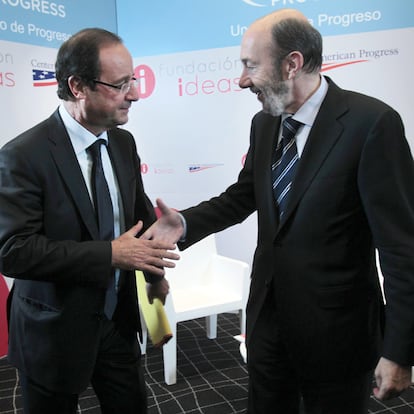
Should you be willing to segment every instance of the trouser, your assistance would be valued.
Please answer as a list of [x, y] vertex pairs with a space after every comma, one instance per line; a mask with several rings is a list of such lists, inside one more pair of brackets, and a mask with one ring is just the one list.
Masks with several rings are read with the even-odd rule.
[[[100, 403], [102, 414], [147, 414], [147, 396], [142, 367], [140, 350], [136, 335], [128, 339], [120, 335], [112, 321], [105, 320], [102, 332], [100, 347], [91, 381], [92, 386]], [[23, 372], [19, 371], [20, 381], [23, 399], [24, 414], [76, 414], [79, 396], [78, 394], [58, 393], [47, 389], [26, 376]]]
[[367, 414], [369, 401], [372, 385], [373, 371], [367, 372], [355, 378], [349, 379], [339, 378], [335, 381], [321, 382], [300, 379], [296, 370], [291, 362], [291, 357], [277, 328], [274, 301], [270, 293], [256, 323], [253, 337], [249, 338], [248, 359], [249, 381], [248, 404], [248, 414], [300, 414], [304, 409], [306, 414]]

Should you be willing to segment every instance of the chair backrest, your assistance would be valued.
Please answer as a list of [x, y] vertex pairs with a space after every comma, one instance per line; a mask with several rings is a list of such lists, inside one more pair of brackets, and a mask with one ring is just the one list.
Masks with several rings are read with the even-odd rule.
[[217, 254], [216, 242], [214, 234], [210, 235], [183, 251], [179, 252], [180, 260], [176, 263], [176, 267], [171, 269], [166, 269], [166, 276], [168, 279], [172, 289], [182, 288], [188, 286], [189, 283], [194, 284], [203, 284], [203, 276], [206, 275], [209, 269], [212, 265], [213, 259]]
[[249, 286], [249, 267], [247, 263], [217, 254], [215, 235], [207, 237], [180, 253], [181, 258], [173, 269], [166, 268], [166, 276], [170, 285], [170, 293], [167, 297], [164, 309], [169, 320], [172, 333], [172, 338], [163, 348], [165, 380], [167, 384], [174, 384], [176, 380], [177, 354], [176, 350], [177, 342], [177, 323], [187, 320], [205, 317], [206, 324], [206, 333], [208, 338], [212, 339], [217, 337], [217, 315], [226, 312], [238, 311], [240, 320], [240, 332], [245, 333], [246, 312], [245, 311]]

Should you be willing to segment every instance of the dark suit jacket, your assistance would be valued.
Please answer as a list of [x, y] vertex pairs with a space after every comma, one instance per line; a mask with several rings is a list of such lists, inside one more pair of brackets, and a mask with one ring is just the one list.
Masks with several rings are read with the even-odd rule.
[[[111, 274], [111, 244], [107, 241], [100, 241], [94, 212], [80, 168], [68, 135], [57, 111], [51, 117], [8, 143], [0, 150], [0, 272], [16, 279], [9, 300], [9, 361], [34, 380], [52, 390], [77, 393], [85, 389], [88, 385], [98, 349], [106, 286]], [[110, 156], [117, 176], [124, 209], [125, 225], [128, 230], [140, 218], [147, 226], [155, 220], [153, 207], [144, 192], [140, 171], [140, 164], [133, 137], [125, 129], [108, 130]], [[135, 335], [140, 328], [134, 272], [121, 272], [117, 310], [113, 318], [126, 335]]]
[[[253, 264], [250, 295], [247, 310], [247, 342], [255, 333], [255, 323], [269, 289], [273, 289], [278, 316], [277, 320], [300, 373], [307, 378], [329, 379], [353, 376], [374, 366], [380, 354], [403, 365], [414, 364], [414, 175], [413, 162], [400, 117], [393, 109], [378, 100], [339, 88], [328, 77], [328, 92], [308, 137], [290, 193], [289, 205], [283, 219], [279, 224], [271, 188], [271, 159], [281, 119], [259, 112], [252, 121], [250, 146], [245, 164], [236, 183], [219, 196], [183, 211], [188, 227], [186, 242], [179, 246], [185, 248], [206, 235], [240, 222], [257, 209], [258, 216], [258, 239]], [[375, 259], [375, 248], [379, 250], [387, 298], [385, 332], [381, 346], [383, 306]]]

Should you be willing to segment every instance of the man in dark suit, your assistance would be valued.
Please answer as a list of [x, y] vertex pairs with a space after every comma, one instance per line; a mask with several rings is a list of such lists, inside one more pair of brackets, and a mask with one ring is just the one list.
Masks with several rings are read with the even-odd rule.
[[[253, 23], [244, 35], [241, 47], [241, 59], [244, 66], [239, 85], [256, 94], [264, 109], [252, 121], [250, 145], [245, 164], [236, 182], [219, 196], [181, 212], [182, 217], [158, 200], [163, 216], [143, 237], [174, 241], [185, 237], [179, 247], [185, 248], [209, 234], [240, 222], [256, 210], [258, 217], [258, 242], [254, 257], [249, 301], [247, 308], [247, 340], [249, 380], [248, 414], [297, 414], [301, 397], [307, 414], [366, 414], [375, 365], [376, 386], [373, 391], [380, 400], [396, 396], [409, 387], [414, 354], [414, 176], [413, 162], [401, 119], [395, 110], [376, 99], [341, 89], [328, 78], [320, 75], [322, 60], [322, 38], [304, 16], [295, 10], [285, 9], [266, 16]], [[295, 154], [278, 175], [277, 145], [282, 141], [282, 124], [288, 116], [301, 123], [294, 139], [287, 143], [284, 158], [293, 146]], [[375, 249], [378, 250], [385, 282], [386, 305], [384, 309], [376, 265]], [[274, 195], [280, 181], [289, 176], [292, 164], [297, 168], [282, 191]], [[181, 218], [186, 226], [184, 234]]]
[[[135, 279], [135, 268], [146, 272], [150, 297], [158, 297], [164, 301], [169, 286], [164, 277], [164, 267], [172, 267], [177, 255], [171, 251], [175, 244], [140, 240], [135, 236], [155, 220], [154, 210], [144, 191], [134, 139], [130, 133], [116, 127], [127, 122], [129, 108], [138, 97], [131, 56], [117, 35], [100, 29], [86, 29], [70, 37], [59, 49], [56, 64], [57, 90], [63, 104], [50, 117], [6, 144], [0, 151], [0, 271], [16, 280], [9, 297], [9, 361], [19, 369], [25, 414], [71, 414], [77, 411], [78, 396], [91, 382], [100, 401], [103, 414], [146, 414], [146, 396], [137, 333], [141, 330]], [[100, 233], [102, 225], [95, 214], [99, 202], [92, 197], [95, 191], [91, 179], [93, 165], [89, 147], [99, 139], [107, 193], [111, 197], [110, 238], [105, 240]], [[106, 312], [107, 291], [114, 294], [112, 312]]]

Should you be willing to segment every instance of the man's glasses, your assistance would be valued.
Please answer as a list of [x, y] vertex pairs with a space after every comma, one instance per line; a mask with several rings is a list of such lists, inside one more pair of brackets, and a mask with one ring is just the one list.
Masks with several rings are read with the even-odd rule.
[[132, 87], [136, 88], [138, 85], [138, 80], [134, 77], [131, 78], [131, 79], [120, 84], [116, 85], [101, 81], [95, 79], [91, 81], [95, 83], [95, 84], [99, 84], [113, 88], [119, 90], [119, 92], [123, 94], [127, 94], [131, 89]]

